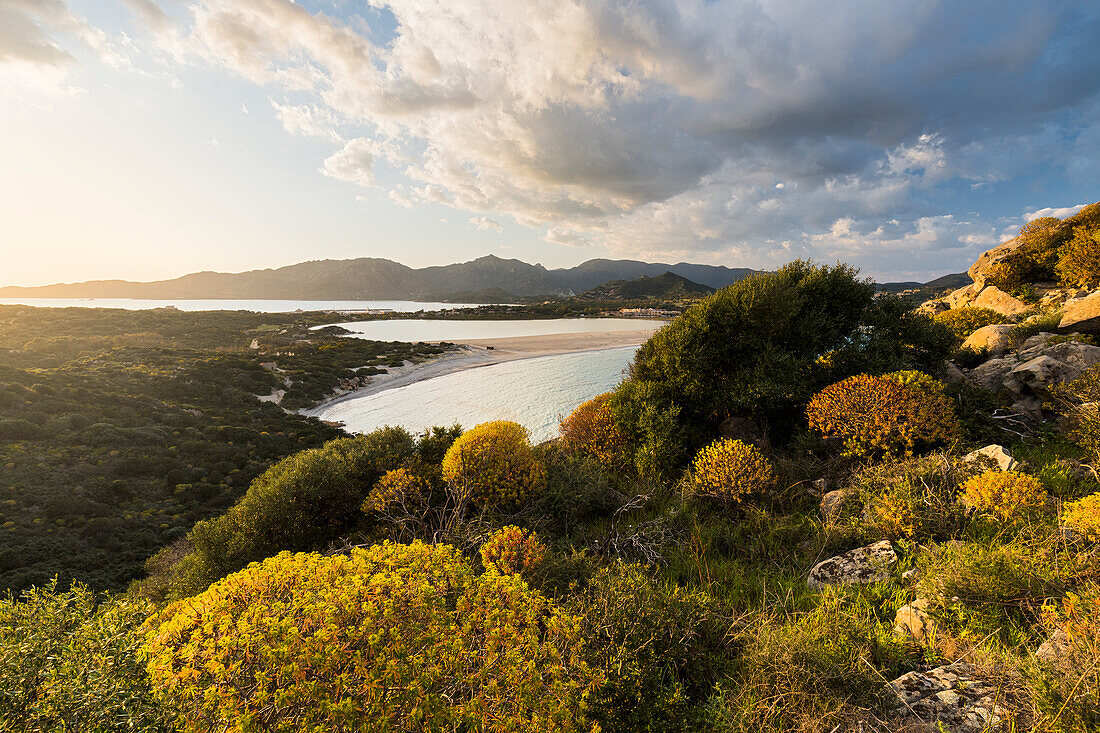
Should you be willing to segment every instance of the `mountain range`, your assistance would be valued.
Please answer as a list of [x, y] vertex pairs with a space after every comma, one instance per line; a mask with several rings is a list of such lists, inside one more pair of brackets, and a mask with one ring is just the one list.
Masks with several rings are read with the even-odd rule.
[[12, 286], [0, 288], [0, 297], [197, 299], [390, 300], [441, 300], [455, 293], [496, 289], [519, 296], [564, 295], [578, 294], [612, 281], [659, 277], [668, 272], [716, 290], [757, 272], [753, 269], [683, 263], [665, 264], [626, 260], [592, 259], [572, 268], [548, 269], [540, 265], [488, 255], [469, 262], [415, 269], [387, 259], [373, 258], [310, 261], [274, 269], [255, 270], [241, 273], [198, 272], [173, 279], [148, 282], [105, 280], [31, 287]]

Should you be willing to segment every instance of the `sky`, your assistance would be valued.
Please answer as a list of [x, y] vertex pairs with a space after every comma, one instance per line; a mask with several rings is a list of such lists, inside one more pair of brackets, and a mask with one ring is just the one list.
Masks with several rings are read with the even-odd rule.
[[490, 253], [561, 268], [600, 256], [771, 269], [795, 258], [850, 262], [877, 280], [925, 280], [962, 269], [1037, 215], [1065, 216], [1100, 197], [1100, 9], [1096, 1], [774, 0], [190, 0], [0, 0], [0, 284], [30, 285], [106, 278], [159, 279], [200, 270], [241, 271], [325, 258], [386, 257], [415, 267], [464, 261]]

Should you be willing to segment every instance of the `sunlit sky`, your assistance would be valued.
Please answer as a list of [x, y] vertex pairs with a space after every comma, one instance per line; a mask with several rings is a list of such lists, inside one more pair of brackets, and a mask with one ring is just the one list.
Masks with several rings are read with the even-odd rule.
[[421, 0], [306, 2], [283, 0], [0, 0], [0, 286], [109, 278], [157, 279], [199, 270], [239, 271], [323, 258], [386, 257], [414, 266], [464, 261], [489, 253], [557, 267], [605, 257], [771, 268], [797, 257], [849, 261], [881, 280], [921, 280], [964, 269], [979, 254], [1039, 214], [1067, 215], [1100, 195], [1100, 6], [1091, 2], [739, 1], [653, 0]]

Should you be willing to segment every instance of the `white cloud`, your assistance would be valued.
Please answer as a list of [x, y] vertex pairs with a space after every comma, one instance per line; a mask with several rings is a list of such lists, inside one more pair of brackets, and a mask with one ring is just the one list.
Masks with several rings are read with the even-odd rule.
[[[1100, 54], [1090, 51], [1100, 22], [1070, 2], [1040, 9], [1025, 0], [1006, 0], [995, 15], [968, 4], [846, 0], [841, 6], [781, 1], [766, 3], [647, 0], [529, 0], [520, 4], [473, 0], [377, 0], [396, 22], [393, 37], [372, 41], [358, 21], [312, 12], [288, 0], [195, 0], [186, 46], [192, 53], [300, 101], [274, 104], [284, 127], [292, 132], [338, 139], [346, 129], [361, 135], [324, 161], [324, 174], [361, 185], [371, 185], [374, 165], [385, 160], [403, 178], [389, 198], [400, 205], [443, 204], [480, 216], [500, 211], [525, 226], [545, 229], [547, 242], [633, 252], [735, 256], [758, 266], [803, 250], [815, 255], [840, 245], [831, 228], [842, 217], [882, 247], [973, 236], [963, 224], [938, 222], [929, 192], [955, 179], [977, 186], [1009, 179], [1037, 161], [1063, 160], [1074, 144], [1072, 130], [1088, 130], [1100, 122], [1100, 108], [1088, 107], [1100, 88]], [[911, 232], [904, 236], [883, 222], [900, 218]]]
[[486, 216], [471, 217], [468, 222], [472, 224], [479, 230], [491, 230], [499, 232], [503, 231], [502, 225], [498, 222]]
[[365, 138], [356, 138], [346, 142], [343, 148], [325, 159], [321, 170], [324, 175], [361, 186], [366, 187], [373, 185], [374, 178], [372, 168], [374, 159], [372, 142]]
[[1081, 204], [1073, 206], [1056, 208], [1048, 207], [1025, 213], [1024, 218], [1028, 222], [1044, 217], [1066, 218], [1075, 214], [1085, 207], [1088, 204]]

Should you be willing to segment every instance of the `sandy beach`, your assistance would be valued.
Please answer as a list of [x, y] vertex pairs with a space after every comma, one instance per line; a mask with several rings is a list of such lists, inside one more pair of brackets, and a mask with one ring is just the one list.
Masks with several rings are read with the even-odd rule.
[[459, 350], [428, 361], [389, 369], [387, 373], [372, 377], [370, 383], [359, 389], [329, 399], [310, 408], [299, 411], [303, 415], [318, 416], [332, 406], [350, 399], [366, 396], [464, 370], [511, 361], [548, 356], [642, 345], [655, 331], [654, 327], [634, 330], [545, 335], [522, 337], [489, 339], [455, 340], [449, 341], [460, 346]]

